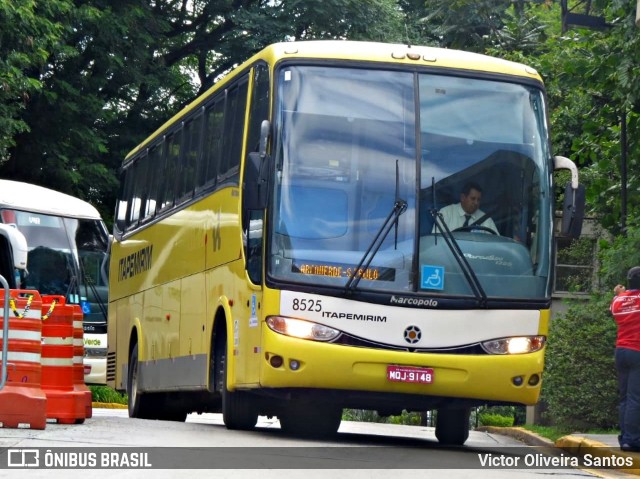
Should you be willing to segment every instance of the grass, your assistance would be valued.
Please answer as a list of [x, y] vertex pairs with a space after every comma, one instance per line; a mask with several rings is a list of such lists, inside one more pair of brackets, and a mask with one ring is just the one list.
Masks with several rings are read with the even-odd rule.
[[113, 389], [106, 386], [88, 386], [92, 393], [92, 401], [96, 402], [105, 403], [127, 404], [127, 395], [119, 393]]
[[561, 437], [571, 434], [571, 431], [567, 429], [555, 426], [522, 425], [522, 428], [539, 435], [550, 440], [554, 442]]

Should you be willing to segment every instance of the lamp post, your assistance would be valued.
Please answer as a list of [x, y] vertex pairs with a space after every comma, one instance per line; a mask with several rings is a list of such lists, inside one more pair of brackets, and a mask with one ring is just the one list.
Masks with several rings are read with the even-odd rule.
[[636, 17], [636, 25], [640, 27], [640, 0], [637, 0]]

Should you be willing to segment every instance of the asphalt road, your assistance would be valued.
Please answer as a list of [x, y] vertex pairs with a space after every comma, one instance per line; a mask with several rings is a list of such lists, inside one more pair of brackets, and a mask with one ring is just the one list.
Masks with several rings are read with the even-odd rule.
[[[380, 478], [388, 479], [420, 477], [544, 479], [551, 475], [556, 479], [578, 479], [582, 477], [631, 477], [613, 470], [601, 472], [569, 467], [559, 468], [553, 464], [571, 466], [570, 458], [559, 451], [527, 446], [513, 438], [487, 432], [472, 431], [464, 448], [447, 448], [439, 445], [433, 428], [402, 425], [343, 422], [337, 436], [329, 440], [314, 440], [295, 438], [281, 433], [277, 419], [261, 418], [255, 431], [230, 431], [225, 428], [219, 414], [190, 415], [185, 423], [128, 419], [126, 409], [93, 409], [93, 416], [80, 425], [67, 425], [48, 423], [44, 430], [0, 428], [0, 477], [121, 478], [227, 478], [250, 477], [287, 479], [296, 478], [312, 479], [317, 477]], [[36, 455], [40, 468], [27, 468], [27, 464], [34, 464]]]

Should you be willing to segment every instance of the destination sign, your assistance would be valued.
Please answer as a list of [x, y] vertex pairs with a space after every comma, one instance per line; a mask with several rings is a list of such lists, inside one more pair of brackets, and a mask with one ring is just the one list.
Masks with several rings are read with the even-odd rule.
[[[292, 273], [319, 276], [341, 278], [350, 278], [356, 269], [355, 265], [332, 263], [326, 263], [299, 261], [294, 261], [291, 268]], [[355, 276], [366, 280], [377, 281], [395, 281], [395, 269], [383, 267], [371, 267], [365, 268], [361, 268]]]

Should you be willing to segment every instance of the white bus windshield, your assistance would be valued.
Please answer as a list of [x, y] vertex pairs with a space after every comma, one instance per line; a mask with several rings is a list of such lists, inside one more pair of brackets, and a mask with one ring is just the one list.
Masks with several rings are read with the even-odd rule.
[[65, 296], [68, 302], [83, 305], [84, 320], [88, 322], [105, 322], [104, 306], [107, 302], [107, 286], [104, 276], [101, 272], [107, 249], [108, 236], [100, 220], [68, 218], [38, 213], [7, 209], [0, 210], [2, 222], [15, 226], [25, 236], [29, 248], [27, 271], [22, 284], [23, 289], [37, 290], [42, 294], [53, 294]]
[[[545, 299], [549, 297], [551, 206], [548, 140], [543, 92], [533, 86], [494, 80], [409, 72], [315, 66], [285, 66], [279, 69], [277, 91], [274, 192], [271, 218], [268, 275], [279, 282], [343, 287], [354, 277], [359, 278], [358, 289], [460, 296], [474, 295], [474, 281], [488, 298]], [[471, 181], [482, 191], [481, 211], [494, 222], [496, 232], [487, 228], [447, 229], [434, 226], [437, 212], [444, 206], [460, 202], [462, 189]], [[407, 205], [372, 256], [369, 266], [354, 272], [399, 200]]]

